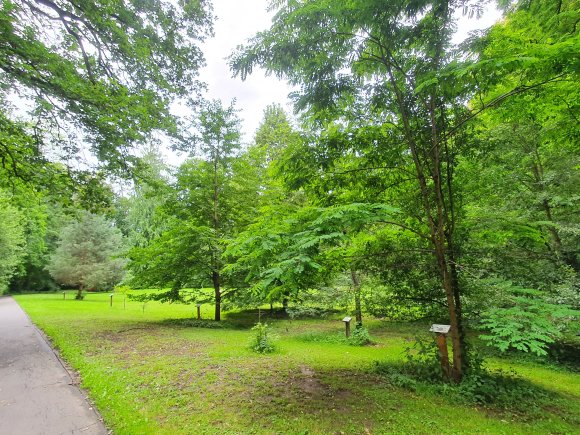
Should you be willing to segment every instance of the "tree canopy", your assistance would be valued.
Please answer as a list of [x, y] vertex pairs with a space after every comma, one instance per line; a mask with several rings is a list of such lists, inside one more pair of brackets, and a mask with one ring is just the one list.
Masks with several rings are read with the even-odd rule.
[[[81, 142], [89, 144], [96, 157], [111, 168], [129, 169], [135, 162], [128, 151], [137, 143], [143, 141], [156, 129], [175, 132], [175, 123], [168, 106], [173, 99], [181, 95], [190, 96], [201, 89], [196, 76], [204, 60], [198, 44], [211, 32], [211, 7], [206, 1], [176, 2], [157, 0], [151, 2], [106, 0], [97, 2], [58, 0], [3, 1], [0, 11], [0, 74], [2, 111], [0, 118], [0, 156], [3, 166], [11, 168], [14, 175], [22, 175], [23, 168], [45, 158], [74, 159]], [[23, 106], [28, 108], [28, 114], [21, 113]], [[11, 107], [16, 100], [20, 110]]]

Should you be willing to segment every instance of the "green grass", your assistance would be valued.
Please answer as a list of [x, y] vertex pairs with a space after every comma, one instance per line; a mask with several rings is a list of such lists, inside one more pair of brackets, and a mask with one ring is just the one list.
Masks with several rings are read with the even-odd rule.
[[[195, 306], [150, 302], [145, 305], [127, 300], [124, 308], [122, 295], [115, 295], [113, 307], [109, 307], [109, 294], [90, 294], [82, 301], [72, 301], [72, 292], [64, 301], [61, 294], [16, 295], [17, 301], [60, 350], [63, 357], [81, 374], [82, 384], [112, 430], [118, 434], [289, 433], [293, 434], [366, 433], [578, 433], [580, 409], [580, 379], [576, 374], [539, 365], [495, 359], [488, 362], [495, 367], [514, 370], [524, 379], [551, 393], [555, 400], [530, 413], [457, 403], [455, 396], [418, 389], [414, 391], [396, 387], [373, 370], [374, 361], [401, 362], [406, 345], [418, 331], [427, 331], [425, 324], [391, 324], [371, 320], [366, 325], [378, 345], [367, 347], [353, 347], [332, 338], [343, 330], [339, 315], [323, 320], [290, 320], [261, 318], [273, 326], [278, 337], [276, 354], [257, 355], [247, 348], [253, 333], [248, 329], [259, 319], [256, 312], [226, 313], [224, 328], [189, 327], [175, 319], [193, 318]], [[202, 308], [202, 317], [210, 319], [214, 308], [208, 305]]]

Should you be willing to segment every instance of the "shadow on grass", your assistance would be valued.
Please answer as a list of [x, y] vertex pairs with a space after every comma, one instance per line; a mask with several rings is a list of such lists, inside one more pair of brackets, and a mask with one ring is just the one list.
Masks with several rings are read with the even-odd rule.
[[568, 399], [564, 396], [547, 389], [519, 376], [515, 372], [480, 368], [473, 370], [465, 376], [460, 384], [453, 384], [439, 376], [440, 370], [431, 364], [418, 362], [409, 363], [401, 362], [376, 362], [373, 371], [385, 379], [390, 385], [423, 395], [430, 395], [443, 398], [451, 404], [458, 403], [470, 406], [477, 406], [493, 412], [514, 414], [526, 418], [536, 418], [548, 411], [559, 415], [565, 419], [580, 423], [573, 413], [564, 405]]
[[245, 329], [244, 326], [231, 322], [227, 320], [222, 321], [218, 321], [206, 319], [186, 318], [182, 318], [178, 319], [168, 319], [162, 320], [156, 323], [162, 326], [172, 327], [191, 328], [220, 329]]

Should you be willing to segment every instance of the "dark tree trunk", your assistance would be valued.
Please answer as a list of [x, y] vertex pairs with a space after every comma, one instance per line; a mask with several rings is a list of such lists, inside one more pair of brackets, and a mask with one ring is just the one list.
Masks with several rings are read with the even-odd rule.
[[75, 297], [76, 300], [81, 300], [83, 299], [83, 295], [82, 294], [84, 286], [82, 285], [80, 285], [78, 289], [77, 293]]
[[215, 298], [215, 314], [214, 318], [216, 322], [221, 320], [221, 296], [220, 281], [220, 277], [219, 272], [215, 271], [212, 274], [212, 278], [214, 290]]
[[351, 267], [351, 277], [353, 285], [354, 296], [355, 306], [355, 314], [356, 322], [357, 326], [362, 326], [362, 317], [361, 298], [360, 289], [361, 285], [359, 277], [355, 269]]
[[452, 245], [452, 241], [448, 241], [449, 253], [449, 263], [455, 306], [460, 343], [463, 350], [462, 367], [462, 374], [466, 371], [469, 366], [468, 354], [467, 352], [468, 348], [462, 314], [462, 305], [460, 295], [460, 287], [456, 261], [457, 256], [455, 250]]

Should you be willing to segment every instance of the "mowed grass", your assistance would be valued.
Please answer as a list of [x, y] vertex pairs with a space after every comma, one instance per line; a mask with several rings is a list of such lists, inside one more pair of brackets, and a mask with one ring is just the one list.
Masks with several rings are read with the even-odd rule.
[[[427, 330], [427, 325], [392, 324], [375, 321], [367, 323], [378, 343], [374, 346], [362, 347], [305, 339], [315, 334], [341, 334], [343, 326], [339, 316], [323, 320], [270, 320], [278, 337], [276, 354], [257, 355], [247, 348], [253, 334], [249, 329], [258, 319], [258, 313], [225, 313], [226, 327], [218, 329], [183, 327], [167, 319], [193, 318], [196, 307], [191, 305], [125, 302], [122, 295], [115, 295], [112, 308], [107, 294], [90, 294], [82, 301], [73, 301], [71, 292], [65, 301], [60, 294], [16, 295], [17, 300], [33, 320], [50, 338], [70, 365], [80, 372], [82, 384], [115, 434], [191, 434], [286, 433], [290, 434], [447, 433], [579, 433], [580, 376], [570, 372], [529, 363], [493, 360], [489, 363], [495, 367], [514, 370], [524, 379], [553, 393], [554, 402], [533, 412], [527, 413], [461, 404], [450, 395], [416, 391], [395, 387], [373, 370], [375, 361], [402, 361], [404, 349], [416, 333]], [[211, 318], [213, 307], [203, 306], [203, 317]]]

